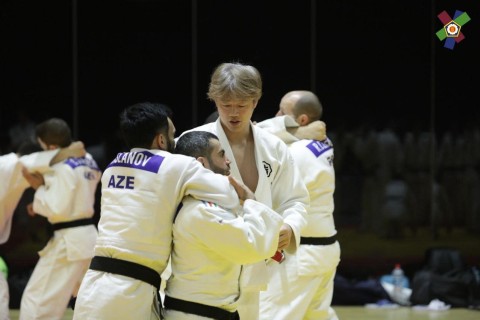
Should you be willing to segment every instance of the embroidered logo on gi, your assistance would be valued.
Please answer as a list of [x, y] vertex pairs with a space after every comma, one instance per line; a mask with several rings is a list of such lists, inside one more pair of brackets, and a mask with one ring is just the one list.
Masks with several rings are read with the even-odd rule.
[[264, 161], [262, 161], [262, 162], [264, 166], [265, 172], [266, 170], [267, 177], [271, 177], [270, 176], [272, 172], [272, 168], [270, 164]]
[[328, 161], [330, 166], [333, 166], [334, 156], [332, 155], [327, 157], [327, 161]]
[[85, 171], [87, 172], [84, 172], [84, 178], [88, 180], [95, 180], [95, 176], [93, 172], [89, 171]]
[[204, 201], [202, 199], [202, 203], [203, 202], [205, 206], [210, 207], [218, 207], [218, 205], [216, 203]]

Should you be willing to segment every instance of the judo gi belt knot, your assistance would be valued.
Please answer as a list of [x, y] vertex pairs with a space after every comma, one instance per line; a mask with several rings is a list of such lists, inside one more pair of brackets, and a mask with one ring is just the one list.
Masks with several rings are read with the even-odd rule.
[[165, 300], [164, 304], [166, 309], [170, 309], [200, 316], [214, 319], [219, 320], [240, 320], [239, 315], [237, 311], [233, 312], [230, 312], [221, 308], [202, 304], [197, 303], [165, 296]]
[[67, 228], [71, 228], [80, 226], [91, 225], [95, 225], [94, 220], [91, 218], [84, 218], [86, 219], [81, 219], [65, 222], [63, 222], [51, 224], [54, 231]]
[[303, 245], [329, 245], [333, 244], [337, 241], [336, 236], [333, 236], [329, 237], [301, 237], [300, 244]]

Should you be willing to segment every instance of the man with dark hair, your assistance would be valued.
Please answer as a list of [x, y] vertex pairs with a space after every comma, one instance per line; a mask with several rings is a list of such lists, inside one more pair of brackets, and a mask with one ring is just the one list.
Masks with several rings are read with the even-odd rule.
[[175, 128], [171, 120], [172, 112], [168, 106], [158, 103], [145, 102], [136, 104], [128, 108], [121, 113], [120, 125], [121, 133], [125, 143], [128, 148], [140, 148], [149, 149], [152, 145], [152, 136], [161, 137], [165, 139], [164, 141], [159, 141], [165, 144], [162, 149], [171, 153], [174, 151], [175, 145], [173, 138], [175, 132]]
[[165, 269], [170, 255], [172, 242], [172, 225], [175, 213], [183, 198], [187, 196], [218, 204], [229, 209], [237, 207], [239, 203], [237, 189], [241, 199], [245, 199], [246, 192], [232, 180], [233, 188], [227, 177], [211, 172], [194, 159], [183, 155], [173, 154], [175, 128], [170, 117], [170, 110], [164, 105], [146, 102], [129, 106], [120, 115], [120, 128], [126, 144], [132, 150], [119, 153], [103, 173], [102, 180], [101, 217], [98, 225], [99, 233], [95, 247], [95, 255], [80, 287], [74, 312], [74, 319], [100, 319], [104, 320], [133, 319], [160, 319], [160, 304], [159, 297], [160, 275]]
[[[182, 136], [182, 138], [177, 140], [175, 148], [175, 154], [181, 154], [193, 157], [197, 159], [201, 157], [211, 158], [211, 153], [214, 148], [214, 140], [218, 141], [218, 137], [212, 133], [204, 131], [199, 131], [195, 133]], [[230, 163], [230, 161], [225, 158], [224, 161]], [[220, 149], [219, 151], [223, 151], [222, 156], [224, 156], [224, 150]], [[218, 147], [221, 148], [219, 142], [218, 143]], [[223, 172], [215, 172], [219, 173], [223, 174]], [[204, 164], [203, 162], [200, 163]]]
[[[42, 175], [29, 173], [24, 170], [24, 176], [30, 184], [36, 190], [33, 203], [33, 212], [46, 217], [53, 228], [54, 234], [43, 250], [39, 252], [40, 257], [23, 293], [20, 308], [20, 319], [61, 319], [72, 296], [76, 296], [76, 291], [92, 257], [97, 231], [93, 221], [95, 193], [101, 174], [96, 163], [88, 153], [84, 157], [74, 158], [69, 158], [52, 166], [51, 170]], [[43, 150], [55, 150], [70, 145], [71, 141], [70, 127], [63, 119], [53, 118], [39, 124], [36, 129], [37, 139]]]
[[48, 143], [48, 149], [55, 149], [64, 147], [68, 146], [71, 142], [71, 131], [68, 125], [64, 120], [57, 118], [52, 118], [37, 125], [36, 130], [36, 135], [37, 139], [43, 148], [46, 149], [42, 143]]
[[[237, 307], [240, 294], [239, 281], [243, 264], [252, 263], [268, 259], [276, 252], [280, 228], [283, 223], [283, 218], [267, 206], [255, 200], [255, 195], [249, 189], [244, 204], [232, 210], [228, 210], [212, 202], [200, 201], [188, 196], [183, 199], [181, 208], [175, 218], [173, 226], [173, 247], [171, 257], [172, 274], [167, 281], [165, 303], [165, 319], [195, 319], [199, 316], [216, 319], [222, 318], [238, 319]], [[223, 175], [230, 175], [229, 161], [216, 135], [203, 131], [185, 133], [177, 142], [175, 151], [195, 158], [206, 168]]]

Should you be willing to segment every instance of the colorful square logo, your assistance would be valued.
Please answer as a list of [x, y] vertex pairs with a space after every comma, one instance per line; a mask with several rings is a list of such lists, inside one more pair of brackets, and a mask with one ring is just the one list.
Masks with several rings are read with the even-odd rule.
[[456, 10], [454, 15], [452, 19], [446, 11], [444, 11], [437, 15], [440, 21], [444, 24], [443, 28], [437, 31], [436, 35], [441, 41], [445, 40], [444, 47], [453, 50], [456, 42], [458, 43], [465, 39], [464, 35], [461, 31], [462, 26], [466, 24], [470, 19], [467, 13], [462, 11]]

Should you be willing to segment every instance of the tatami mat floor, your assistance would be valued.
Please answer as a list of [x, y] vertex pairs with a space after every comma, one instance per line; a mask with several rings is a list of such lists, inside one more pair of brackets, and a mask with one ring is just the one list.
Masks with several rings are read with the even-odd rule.
[[[360, 306], [349, 307], [347, 306], [334, 306], [335, 309], [340, 320], [433, 320], [476, 320], [480, 319], [480, 311], [465, 309], [460, 309], [456, 308], [445, 311], [419, 311], [406, 307], [402, 307], [394, 309], [370, 309]], [[18, 320], [18, 310], [10, 310], [10, 320]], [[67, 310], [62, 320], [71, 320], [73, 313], [71, 310]]]

